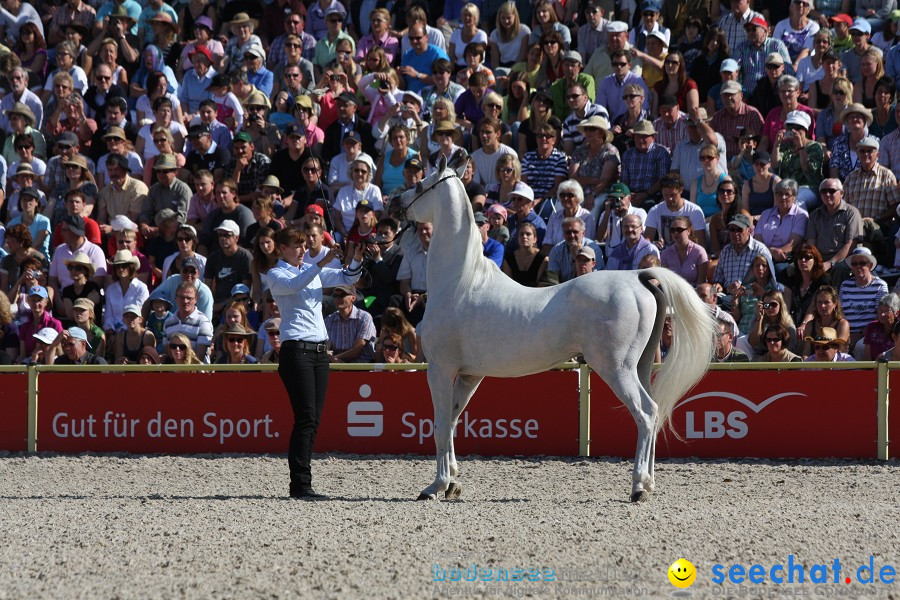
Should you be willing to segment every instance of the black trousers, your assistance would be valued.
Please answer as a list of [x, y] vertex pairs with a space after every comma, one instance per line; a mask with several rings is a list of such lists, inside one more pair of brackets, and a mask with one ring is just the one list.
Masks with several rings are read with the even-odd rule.
[[288, 458], [290, 477], [290, 492], [295, 493], [310, 490], [312, 478], [311, 469], [311, 456], [326, 394], [329, 375], [329, 359], [327, 353], [300, 348], [296, 343], [287, 340], [281, 345], [278, 372], [288, 394], [294, 414], [294, 423], [289, 443]]

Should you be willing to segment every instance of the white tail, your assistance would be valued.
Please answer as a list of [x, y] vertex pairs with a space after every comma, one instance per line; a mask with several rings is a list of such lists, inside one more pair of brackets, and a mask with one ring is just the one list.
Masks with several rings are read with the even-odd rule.
[[657, 280], [673, 312], [673, 343], [662, 365], [653, 378], [650, 393], [658, 407], [657, 432], [667, 423], [678, 400], [700, 380], [707, 370], [714, 351], [715, 320], [707, 305], [702, 302], [694, 290], [682, 277], [667, 269], [654, 268], [647, 271]]

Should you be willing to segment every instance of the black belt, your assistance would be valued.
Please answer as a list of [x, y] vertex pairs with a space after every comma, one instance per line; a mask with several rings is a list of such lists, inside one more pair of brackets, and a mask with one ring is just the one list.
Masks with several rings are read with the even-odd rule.
[[310, 342], [299, 340], [285, 340], [281, 345], [287, 348], [296, 347], [297, 349], [321, 353], [327, 352], [327, 341], [317, 342]]

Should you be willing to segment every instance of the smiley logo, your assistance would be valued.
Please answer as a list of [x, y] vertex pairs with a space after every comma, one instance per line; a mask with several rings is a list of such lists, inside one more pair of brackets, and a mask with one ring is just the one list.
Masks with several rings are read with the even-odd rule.
[[693, 564], [684, 558], [680, 558], [671, 565], [668, 570], [668, 576], [672, 585], [678, 588], [686, 588], [692, 585], [696, 578], [697, 571]]

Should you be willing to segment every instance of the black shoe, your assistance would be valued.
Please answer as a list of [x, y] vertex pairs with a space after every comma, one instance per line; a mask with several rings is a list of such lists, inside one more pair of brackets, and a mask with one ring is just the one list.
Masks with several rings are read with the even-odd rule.
[[290, 498], [311, 499], [313, 500], [318, 499], [325, 499], [328, 497], [324, 495], [316, 493], [313, 489], [309, 488], [297, 490], [290, 490]]

